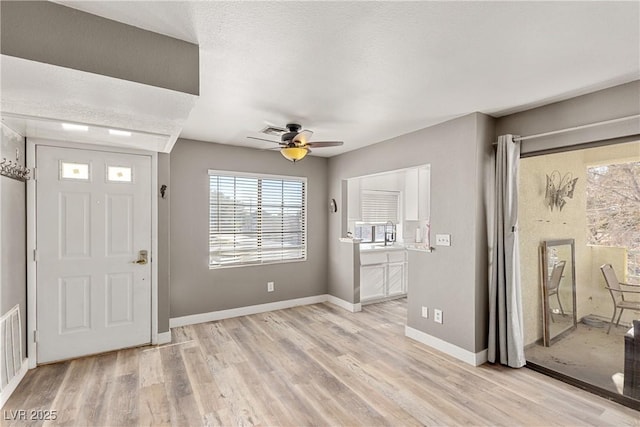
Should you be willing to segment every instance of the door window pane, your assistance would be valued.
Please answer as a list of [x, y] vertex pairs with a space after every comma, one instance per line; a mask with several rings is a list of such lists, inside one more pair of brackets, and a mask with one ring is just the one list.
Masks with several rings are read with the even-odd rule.
[[62, 161], [60, 167], [60, 174], [62, 179], [79, 180], [89, 181], [89, 164], [79, 163], [66, 162]]
[[130, 167], [114, 166], [108, 166], [107, 176], [107, 180], [111, 182], [132, 182], [132, 170]]

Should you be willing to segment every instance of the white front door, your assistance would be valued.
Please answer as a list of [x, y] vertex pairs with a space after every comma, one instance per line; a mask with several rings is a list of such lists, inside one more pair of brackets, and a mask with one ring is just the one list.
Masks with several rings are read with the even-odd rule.
[[42, 146], [36, 146], [37, 179], [36, 184], [37, 313], [37, 363], [44, 363], [149, 343], [151, 339], [151, 158], [147, 156]]

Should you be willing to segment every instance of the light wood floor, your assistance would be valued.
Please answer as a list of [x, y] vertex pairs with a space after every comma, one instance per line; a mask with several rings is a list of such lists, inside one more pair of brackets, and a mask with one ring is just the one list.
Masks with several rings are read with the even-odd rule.
[[319, 304], [173, 329], [173, 344], [132, 349], [41, 367], [30, 371], [3, 409], [2, 425], [23, 425], [27, 423], [6, 420], [8, 411], [56, 410], [58, 418], [53, 424], [76, 425], [174, 425], [178, 426], [223, 425], [301, 426], [320, 425], [369, 426], [385, 425], [398, 426], [423, 425], [640, 426], [640, 413], [526, 369], [516, 370], [494, 365], [470, 366], [404, 337], [406, 304], [403, 299], [364, 307], [364, 312], [353, 314], [328, 304]]

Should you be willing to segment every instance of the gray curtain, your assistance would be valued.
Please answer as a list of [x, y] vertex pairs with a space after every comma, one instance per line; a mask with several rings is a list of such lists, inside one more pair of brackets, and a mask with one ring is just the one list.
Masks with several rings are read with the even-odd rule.
[[489, 287], [489, 318], [488, 361], [494, 363], [498, 362], [511, 367], [518, 368], [525, 365], [521, 292], [517, 224], [517, 189], [520, 148], [519, 143], [513, 141], [513, 135], [505, 135], [498, 138], [495, 163], [495, 197], [493, 229], [491, 272]]

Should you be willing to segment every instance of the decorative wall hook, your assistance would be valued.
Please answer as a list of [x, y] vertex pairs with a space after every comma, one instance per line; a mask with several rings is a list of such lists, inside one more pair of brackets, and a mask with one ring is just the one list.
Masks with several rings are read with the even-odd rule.
[[561, 176], [560, 171], [555, 170], [550, 175], [546, 174], [546, 181], [545, 204], [553, 211], [554, 207], [559, 208], [560, 212], [566, 203], [565, 198], [573, 198], [575, 188], [578, 178], [573, 178], [572, 173], [568, 172], [563, 176]]
[[25, 182], [30, 178], [30, 169], [23, 166], [19, 163], [19, 157], [17, 151], [16, 161], [14, 162], [5, 158], [0, 161], [0, 175], [10, 178]]

